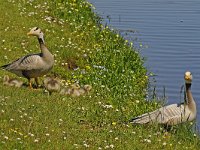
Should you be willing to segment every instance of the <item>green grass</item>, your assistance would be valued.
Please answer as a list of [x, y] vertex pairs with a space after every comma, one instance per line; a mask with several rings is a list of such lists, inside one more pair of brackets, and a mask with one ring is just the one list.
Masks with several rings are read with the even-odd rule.
[[[26, 33], [34, 26], [39, 26], [44, 31], [46, 43], [51, 52], [55, 55], [56, 61], [55, 65], [50, 74], [63, 79], [65, 84], [70, 84], [76, 82], [80, 84], [91, 84], [93, 88], [89, 95], [73, 98], [69, 96], [63, 96], [55, 93], [49, 97], [42, 89], [38, 90], [31, 90], [27, 88], [19, 88], [7, 87], [0, 84], [0, 147], [2, 149], [139, 149], [192, 149], [190, 150], [199, 149], [200, 144], [199, 137], [194, 134], [191, 124], [177, 126], [171, 133], [167, 133], [159, 126], [134, 126], [125, 123], [132, 117], [154, 109], [158, 107], [157, 102], [146, 102], [145, 100], [148, 81], [147, 71], [143, 65], [143, 58], [140, 57], [139, 50], [135, 49], [116, 32], [100, 24], [101, 19], [91, 10], [93, 6], [84, 0], [60, 0], [54, 1], [48, 0], [45, 2], [41, 0], [0, 0], [0, 20], [1, 24], [0, 29], [1, 34], [0, 41], [1, 45], [0, 56], [0, 65], [8, 63], [26, 54], [38, 52], [39, 50], [37, 39], [27, 37]], [[5, 71], [0, 70], [0, 78], [7, 74], [15, 78], [16, 76]], [[72, 70], [67, 67], [71, 63], [77, 65], [80, 69]]]

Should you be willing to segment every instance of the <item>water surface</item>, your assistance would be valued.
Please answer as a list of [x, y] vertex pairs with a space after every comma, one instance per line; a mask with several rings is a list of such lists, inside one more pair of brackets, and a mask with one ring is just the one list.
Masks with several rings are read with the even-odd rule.
[[178, 0], [174, 1], [170, 0], [88, 0], [96, 7], [96, 11], [104, 18], [104, 25], [105, 23], [116, 29], [125, 30], [136, 30], [137, 32], [131, 35], [133, 37], [125, 37], [128, 38], [133, 39], [137, 37], [142, 43], [143, 47], [141, 52], [142, 56], [148, 58], [145, 64], [148, 70], [156, 74], [156, 83], [158, 91], [161, 95], [164, 85], [166, 88], [166, 94], [168, 98], [168, 103], [180, 102], [180, 88], [184, 83], [183, 76], [185, 71], [190, 70], [193, 75], [193, 82], [192, 89], [193, 95], [196, 100], [198, 107], [198, 121], [200, 126], [200, 54], [200, 0]]

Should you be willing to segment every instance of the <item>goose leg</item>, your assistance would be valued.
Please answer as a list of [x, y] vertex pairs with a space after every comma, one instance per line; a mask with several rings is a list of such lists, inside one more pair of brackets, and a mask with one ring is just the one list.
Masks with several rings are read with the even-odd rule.
[[33, 89], [31, 81], [31, 79], [28, 79], [29, 84], [29, 88], [32, 89]]
[[39, 87], [39, 78], [35, 78], [35, 80], [37, 88]]

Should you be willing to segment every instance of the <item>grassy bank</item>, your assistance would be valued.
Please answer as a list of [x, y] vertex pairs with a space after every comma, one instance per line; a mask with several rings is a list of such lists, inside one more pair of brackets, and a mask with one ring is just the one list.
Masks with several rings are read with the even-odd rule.
[[[163, 132], [161, 127], [143, 126], [134, 126], [124, 123], [132, 117], [145, 112], [156, 108], [158, 104], [151, 102], [146, 102], [145, 100], [148, 77], [138, 50], [134, 49], [133, 44], [129, 43], [125, 40], [116, 32], [100, 24], [100, 18], [90, 10], [94, 6], [83, 0], [54, 1], [48, 0], [45, 2], [41, 0], [1, 0], [0, 9], [0, 20], [1, 24], [0, 29], [1, 35], [0, 66], [26, 54], [34, 53], [39, 51], [37, 40], [33, 37], [29, 38], [26, 34], [32, 27], [37, 26], [43, 29], [47, 46], [54, 55], [56, 60], [55, 65], [50, 74], [63, 79], [63, 84], [68, 85], [77, 82], [81, 85], [88, 84], [92, 85], [93, 89], [88, 95], [74, 98], [69, 96], [63, 96], [56, 93], [49, 97], [42, 89], [38, 90], [32, 90], [25, 88], [19, 88], [7, 87], [0, 84], [0, 114], [1, 118], [0, 123], [0, 148], [5, 149], [198, 149], [200, 145], [199, 140], [191, 130], [191, 125], [184, 125], [170, 133]], [[16, 78], [16, 76], [5, 71], [1, 70], [0, 76], [7, 74]]]

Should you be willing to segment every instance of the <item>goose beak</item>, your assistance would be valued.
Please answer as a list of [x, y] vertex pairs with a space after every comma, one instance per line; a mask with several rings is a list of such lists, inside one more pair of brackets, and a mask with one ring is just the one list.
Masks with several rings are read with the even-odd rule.
[[28, 37], [29, 36], [33, 34], [30, 32], [27, 33]]
[[187, 82], [191, 82], [192, 81], [192, 77], [191, 76], [187, 76], [186, 74], [185, 79]]

